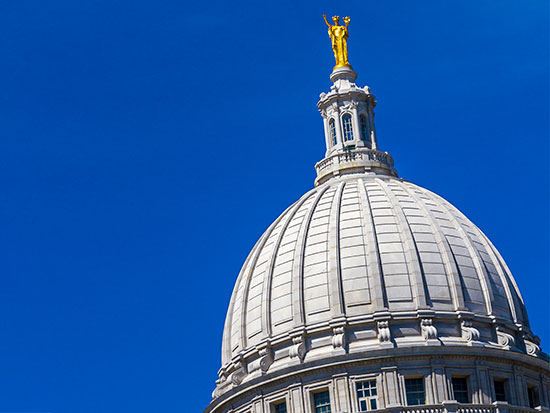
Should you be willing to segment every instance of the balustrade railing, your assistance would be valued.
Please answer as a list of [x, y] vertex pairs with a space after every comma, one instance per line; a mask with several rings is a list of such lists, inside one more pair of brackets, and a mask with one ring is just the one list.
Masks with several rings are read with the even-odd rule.
[[525, 413], [548, 412], [549, 410], [545, 408], [539, 408], [535, 409], [523, 406], [510, 405], [507, 403], [497, 402], [493, 404], [461, 404], [453, 401], [449, 401], [442, 404], [436, 405], [402, 406], [390, 407], [371, 411], [370, 413]]
[[316, 164], [316, 169], [318, 174], [322, 174], [322, 172], [334, 166], [345, 165], [346, 163], [362, 161], [369, 162], [378, 162], [383, 164], [389, 168], [393, 168], [393, 159], [388, 153], [380, 152], [376, 150], [355, 150], [347, 152], [338, 153], [324, 159]]

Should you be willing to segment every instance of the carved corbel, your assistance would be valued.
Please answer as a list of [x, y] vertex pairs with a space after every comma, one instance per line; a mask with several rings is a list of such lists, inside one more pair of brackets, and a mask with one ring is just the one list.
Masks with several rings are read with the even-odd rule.
[[538, 356], [540, 354], [541, 350], [539, 345], [540, 343], [540, 338], [536, 336], [531, 336], [527, 334], [523, 334], [523, 338], [527, 354], [534, 356]]
[[301, 333], [300, 334], [292, 336], [292, 345], [289, 351], [290, 358], [298, 357], [300, 361], [303, 361], [306, 353], [305, 334]]
[[438, 338], [438, 334], [437, 330], [435, 326], [433, 326], [433, 322], [432, 319], [427, 318], [421, 320], [421, 325], [422, 335], [426, 341], [431, 340], [437, 340]]
[[377, 323], [378, 335], [378, 339], [381, 344], [387, 343], [391, 343], [391, 332], [389, 326], [389, 321], [378, 321]]
[[259, 366], [262, 372], [264, 373], [268, 371], [269, 367], [273, 364], [274, 360], [273, 353], [273, 349], [271, 348], [271, 344], [268, 342], [259, 347], [259, 353], [260, 357], [259, 362]]
[[332, 344], [334, 349], [338, 349], [340, 348], [345, 349], [346, 344], [346, 340], [345, 327], [343, 326], [339, 326], [337, 327], [333, 327], [333, 331]]
[[229, 379], [233, 385], [233, 386], [237, 386], [242, 383], [243, 380], [247, 373], [247, 367], [245, 361], [240, 357], [233, 361], [232, 366], [232, 372], [229, 377]]
[[503, 328], [497, 325], [496, 330], [497, 337], [498, 343], [498, 345], [502, 347], [509, 348], [515, 346], [515, 337], [509, 333], [505, 332]]
[[472, 321], [468, 320], [463, 320], [461, 324], [461, 328], [462, 338], [464, 338], [469, 344], [473, 341], [478, 341], [480, 338], [480, 334], [479, 330], [474, 327]]

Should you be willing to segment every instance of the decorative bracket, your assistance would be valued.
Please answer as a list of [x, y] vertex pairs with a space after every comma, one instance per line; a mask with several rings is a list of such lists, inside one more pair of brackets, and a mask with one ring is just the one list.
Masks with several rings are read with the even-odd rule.
[[334, 349], [338, 349], [340, 348], [345, 350], [346, 344], [347, 343], [345, 331], [345, 326], [336, 326], [338, 327], [333, 327], [333, 331], [332, 344]]
[[247, 373], [247, 368], [246, 364], [242, 356], [235, 359], [232, 364], [233, 371], [230, 376], [230, 380], [233, 386], [237, 386], [241, 384], [243, 380]]
[[306, 353], [305, 336], [304, 332], [299, 332], [301, 333], [291, 335], [293, 344], [289, 350], [289, 354], [290, 358], [298, 357], [301, 363], [304, 358]]
[[539, 345], [540, 343], [540, 338], [536, 336], [532, 336], [524, 333], [523, 338], [527, 354], [528, 354], [532, 356], [537, 356], [540, 354], [541, 350]]
[[479, 341], [480, 337], [480, 333], [479, 330], [474, 327], [473, 328], [473, 324], [471, 320], [463, 320], [461, 324], [461, 328], [462, 336], [469, 344], [473, 341]]
[[438, 338], [438, 332], [436, 328], [433, 324], [433, 320], [430, 318], [421, 319], [421, 327], [422, 335], [426, 341], [428, 345], [440, 345], [441, 343]]
[[496, 331], [498, 343], [499, 346], [509, 349], [511, 347], [515, 346], [515, 337], [509, 333], [505, 332], [503, 328], [499, 326], [496, 326]]
[[258, 347], [260, 357], [259, 362], [259, 366], [262, 372], [263, 373], [267, 372], [269, 368], [274, 362], [273, 351], [270, 342], [266, 342]]
[[385, 320], [387, 321], [378, 321], [377, 324], [378, 335], [378, 339], [381, 345], [386, 346], [391, 345], [393, 348], [393, 344], [391, 341], [391, 331], [389, 327], [389, 321]]

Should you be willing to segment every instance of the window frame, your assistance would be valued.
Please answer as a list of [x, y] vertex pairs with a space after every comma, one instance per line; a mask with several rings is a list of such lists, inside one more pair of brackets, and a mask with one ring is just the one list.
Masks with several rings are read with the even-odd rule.
[[[355, 141], [355, 132], [353, 126], [353, 114], [348, 112], [344, 112], [341, 116], [342, 134], [343, 143], [348, 144]], [[349, 116], [349, 129], [351, 138], [347, 140], [346, 129], [346, 125], [345, 118], [346, 120]]]
[[330, 390], [327, 388], [321, 388], [323, 389], [318, 389], [314, 391], [310, 392], [311, 405], [312, 411], [313, 413], [317, 413], [317, 407], [326, 407], [326, 405], [322, 406], [316, 406], [315, 401], [315, 396], [321, 394], [326, 393], [328, 396], [328, 406], [329, 410], [325, 412], [327, 413], [332, 413], [332, 399]]
[[333, 384], [332, 380], [325, 380], [320, 382], [309, 384], [303, 386], [304, 402], [306, 413], [315, 413], [314, 402], [314, 394], [319, 393], [324, 391], [328, 391], [331, 404], [331, 411], [333, 408], [332, 404], [335, 399], [334, 393]]
[[[530, 408], [535, 409], [542, 406], [541, 402], [540, 391], [538, 384], [532, 383], [529, 381], [526, 382], [527, 397], [527, 401]], [[534, 390], [535, 392], [535, 400], [533, 400], [533, 406], [531, 406], [531, 403], [530, 390]]]
[[372, 145], [372, 144], [369, 132], [369, 121], [368, 114], [366, 113], [361, 113], [359, 116], [359, 123], [361, 140], [365, 142], [370, 145]]
[[332, 147], [336, 146], [338, 142], [336, 128], [336, 121], [334, 117], [330, 117], [328, 122], [329, 136], [329, 141]]
[[357, 393], [357, 383], [374, 380], [376, 381], [377, 397], [377, 402], [378, 410], [386, 408], [385, 402], [386, 404], [384, 393], [384, 387], [382, 378], [382, 374], [378, 373], [369, 373], [365, 374], [350, 375], [348, 383], [348, 391], [350, 395], [356, 395], [352, 397], [352, 412], [361, 412], [360, 408], [360, 404], [358, 400]]
[[[470, 383], [469, 376], [463, 375], [452, 375], [451, 378], [451, 388], [453, 400], [463, 404], [471, 404], [472, 402], [472, 398], [471, 387]], [[459, 401], [456, 396], [455, 389], [455, 385], [454, 380], [456, 379], [462, 379], [465, 381], [466, 391], [466, 401]]]
[[[510, 398], [509, 379], [505, 377], [495, 376], [496, 377], [492, 377], [492, 387], [494, 399], [495, 402], [503, 402], [510, 403]], [[503, 383], [504, 396], [504, 400], [499, 400], [497, 397], [497, 390], [495, 385], [497, 381]]]
[[[376, 377], [372, 377], [354, 381], [354, 392], [357, 404], [357, 412], [366, 412], [381, 409], [379, 399], [380, 390], [378, 385], [378, 381]], [[374, 396], [372, 395], [360, 397], [358, 393], [361, 391], [368, 390], [372, 393], [372, 386], [367, 389], [358, 389], [358, 385], [366, 383], [370, 383], [374, 382], [374, 389], [376, 393]], [[367, 405], [367, 410], [362, 410], [361, 405], [361, 401], [365, 401]], [[372, 409], [372, 400], [376, 401], [375, 402], [376, 408]]]
[[[404, 399], [406, 403], [406, 406], [419, 406], [426, 405], [427, 403], [426, 380], [426, 376], [422, 375], [422, 376], [415, 375], [413, 376], [404, 376], [404, 383], [403, 381], [405, 393], [404, 395]], [[407, 389], [407, 381], [409, 380], [421, 380], [422, 386], [423, 399], [423, 403], [417, 404], [409, 404], [409, 392]], [[413, 393], [420, 393], [418, 392], [410, 392]]]
[[290, 403], [288, 391], [278, 392], [264, 397], [264, 411], [271, 413], [275, 413], [275, 405], [279, 404], [283, 402], [287, 405], [287, 413], [288, 413], [288, 407]]
[[275, 401], [270, 404], [270, 412], [273, 413], [281, 413], [277, 411], [277, 406], [281, 406], [279, 405], [284, 404], [285, 406], [285, 413], [288, 413], [288, 405], [286, 399], [280, 399], [276, 401]]

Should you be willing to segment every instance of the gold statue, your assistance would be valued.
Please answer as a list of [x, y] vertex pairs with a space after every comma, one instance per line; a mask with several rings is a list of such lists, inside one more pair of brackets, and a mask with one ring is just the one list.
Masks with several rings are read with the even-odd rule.
[[332, 42], [332, 48], [334, 53], [336, 64], [334, 68], [347, 67], [352, 68], [348, 61], [347, 44], [347, 40], [349, 36], [348, 29], [350, 18], [348, 17], [344, 17], [345, 26], [339, 25], [339, 16], [332, 17], [334, 25], [329, 24], [325, 15], [323, 14], [324, 19], [329, 29], [327, 30]]

